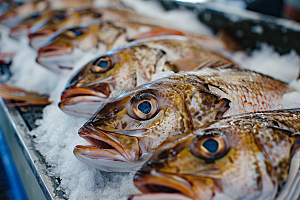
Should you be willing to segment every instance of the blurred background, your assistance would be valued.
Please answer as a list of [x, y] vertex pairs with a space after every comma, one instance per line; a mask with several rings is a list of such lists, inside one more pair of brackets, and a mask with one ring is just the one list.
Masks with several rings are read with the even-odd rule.
[[181, 1], [192, 2], [207, 2], [211, 1], [215, 2], [232, 6], [241, 8], [273, 16], [278, 17], [290, 19], [295, 21], [300, 22], [300, 0], [183, 0]]

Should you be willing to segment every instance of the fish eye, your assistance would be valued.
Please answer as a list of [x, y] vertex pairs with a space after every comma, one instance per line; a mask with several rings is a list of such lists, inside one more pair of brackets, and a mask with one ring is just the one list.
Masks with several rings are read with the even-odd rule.
[[218, 159], [222, 157], [227, 153], [229, 148], [229, 144], [227, 139], [225, 135], [217, 131], [210, 131], [208, 132], [207, 132], [203, 135], [198, 135], [193, 141], [190, 146], [190, 150], [193, 155], [197, 157], [206, 161], [213, 161]]
[[153, 94], [149, 93], [144, 93], [136, 95], [132, 98], [128, 108], [127, 109], [128, 114], [133, 118], [141, 120], [147, 120], [151, 118], [157, 114], [158, 108], [159, 108], [157, 99], [156, 98]]
[[112, 61], [110, 57], [100, 57], [100, 58], [96, 60], [92, 63], [91, 70], [92, 72], [97, 73], [103, 73], [109, 70], [110, 68], [111, 70], [112, 65]]
[[82, 28], [71, 28], [73, 29], [69, 29], [66, 31], [66, 35], [72, 38], [77, 37], [84, 34], [85, 32], [86, 31]]

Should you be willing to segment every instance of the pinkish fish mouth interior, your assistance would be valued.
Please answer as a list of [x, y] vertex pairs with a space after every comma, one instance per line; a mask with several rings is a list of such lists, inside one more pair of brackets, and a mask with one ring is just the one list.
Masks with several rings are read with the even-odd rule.
[[101, 149], [115, 149], [114, 147], [105, 142], [94, 138], [89, 136], [85, 136], [85, 139], [93, 146], [90, 146], [96, 148]]

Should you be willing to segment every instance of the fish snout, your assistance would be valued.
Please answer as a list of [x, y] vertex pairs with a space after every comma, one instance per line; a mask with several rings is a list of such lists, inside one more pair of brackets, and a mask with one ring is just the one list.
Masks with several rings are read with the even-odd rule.
[[73, 45], [69, 44], [70, 45], [61, 45], [55, 44], [51, 44], [41, 47], [38, 51], [38, 56], [37, 60], [39, 60], [40, 57], [55, 56], [63, 56], [64, 54], [68, 54], [72, 53], [73, 49]]
[[[103, 151], [108, 151], [106, 150], [112, 149], [113, 151], [117, 151], [118, 154], [123, 156], [126, 160], [130, 162], [134, 162], [138, 160], [141, 156], [142, 152], [139, 146], [139, 141], [137, 137], [119, 134], [108, 131], [102, 130], [98, 128], [95, 127], [88, 122], [81, 128], [80, 128], [78, 132], [79, 136], [83, 138], [89, 142], [92, 146], [92, 148], [96, 148], [93, 152], [93, 156], [97, 156], [97, 150], [99, 154], [99, 157], [103, 157]], [[88, 152], [85, 153], [88, 154]]]
[[75, 62], [75, 61], [82, 55], [75, 50], [75, 52], [72, 44], [63, 44], [65, 45], [57, 44], [50, 44], [40, 48], [38, 52], [38, 56], [36, 60], [37, 62], [38, 63], [45, 67], [51, 69], [49, 70], [60, 72], [66, 70], [72, 70]]
[[69, 87], [62, 93], [61, 97], [61, 101], [59, 104], [60, 109], [66, 113], [70, 115], [81, 117], [88, 118], [92, 117], [94, 113], [95, 113], [108, 97], [110, 95], [108, 94], [104, 94], [100, 92], [88, 88], [80, 87]]
[[39, 30], [39, 31], [32, 33], [29, 34], [28, 37], [30, 41], [30, 45], [35, 49], [39, 49], [44, 42], [54, 33], [55, 33], [55, 30]]
[[[207, 200], [211, 199], [212, 195], [204, 196], [199, 197], [193, 190], [193, 185], [189, 181], [182, 177], [174, 175], [165, 174], [161, 173], [151, 166], [147, 167], [144, 165], [135, 175], [133, 180], [134, 184], [143, 194], [139, 195], [132, 195], [132, 199], [136, 199], [137, 200], [143, 197], [149, 199], [180, 199], [184, 200], [191, 199], [203, 200]], [[149, 162], [145, 165], [152, 165]]]

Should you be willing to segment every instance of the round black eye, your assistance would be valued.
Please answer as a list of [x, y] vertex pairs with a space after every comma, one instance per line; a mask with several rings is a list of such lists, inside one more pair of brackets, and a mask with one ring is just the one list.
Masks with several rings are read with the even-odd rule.
[[190, 146], [190, 150], [193, 155], [201, 159], [208, 161], [212, 161], [218, 159], [222, 157], [227, 153], [229, 148], [229, 144], [225, 135], [217, 131], [210, 131], [205, 133], [205, 135], [197, 136], [193, 141]]
[[138, 110], [145, 114], [149, 114], [152, 109], [152, 106], [150, 102], [146, 100], [138, 104]]
[[102, 57], [98, 59], [93, 62], [91, 67], [91, 71], [95, 73], [103, 73], [109, 70], [110, 68], [111, 70], [112, 65], [112, 61], [110, 57]]
[[58, 12], [53, 16], [53, 20], [56, 22], [58, 22], [64, 20], [66, 17], [66, 13], [62, 12]]
[[66, 35], [73, 38], [73, 37], [77, 37], [84, 34], [85, 32], [86, 31], [82, 28], [72, 28], [74, 29], [69, 29], [66, 31]]
[[215, 153], [218, 149], [219, 145], [217, 141], [214, 139], [208, 139], [203, 143], [203, 147], [207, 149], [207, 151], [209, 151], [211, 153]]
[[144, 93], [136, 95], [132, 98], [127, 109], [128, 115], [136, 119], [142, 120], [146, 120], [151, 118], [156, 115], [159, 107], [158, 102], [155, 96], [156, 95], [154, 95], [150, 93]]

